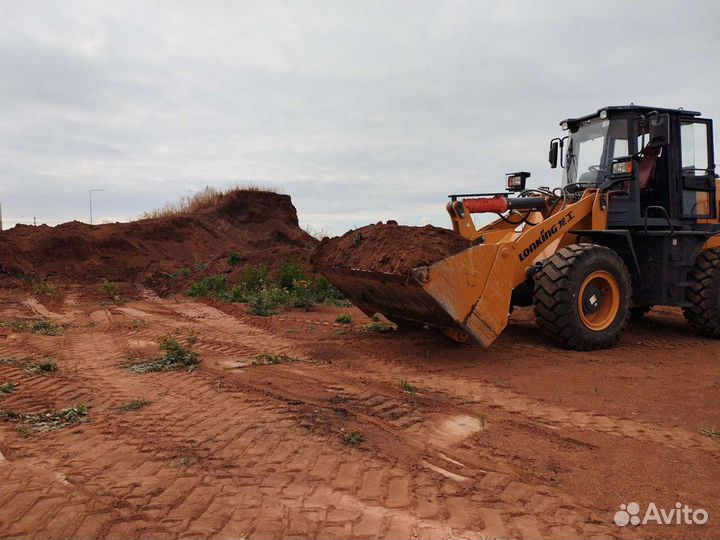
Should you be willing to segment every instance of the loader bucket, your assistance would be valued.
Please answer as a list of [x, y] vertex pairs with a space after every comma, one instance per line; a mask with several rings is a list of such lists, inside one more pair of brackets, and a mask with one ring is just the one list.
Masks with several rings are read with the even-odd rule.
[[428, 266], [415, 268], [407, 274], [395, 274], [337, 267], [321, 268], [320, 272], [352, 302], [369, 316], [378, 313], [399, 324], [427, 325], [458, 336], [464, 333], [472, 337], [485, 346], [490, 345], [506, 325], [512, 289], [512, 273], [507, 271], [506, 257], [498, 255], [498, 245], [478, 245]]

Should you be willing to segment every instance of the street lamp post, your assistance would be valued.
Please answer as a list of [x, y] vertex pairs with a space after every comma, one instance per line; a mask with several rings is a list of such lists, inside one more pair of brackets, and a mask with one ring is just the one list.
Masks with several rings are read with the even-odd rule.
[[104, 191], [104, 189], [90, 189], [89, 192], [89, 199], [90, 219], [90, 223], [92, 226], [93, 222], [93, 218], [92, 199], [92, 194], [93, 192], [97, 192]]

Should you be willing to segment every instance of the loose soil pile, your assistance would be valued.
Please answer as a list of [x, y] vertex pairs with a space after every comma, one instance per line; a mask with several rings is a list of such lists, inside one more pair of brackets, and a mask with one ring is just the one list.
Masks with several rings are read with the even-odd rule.
[[[20, 225], [0, 233], [0, 272], [15, 277], [31, 277], [35, 279], [57, 279], [83, 283], [97, 283], [104, 279], [111, 281], [145, 283], [164, 292], [182, 290], [186, 284], [210, 273], [239, 273], [246, 264], [264, 264], [274, 273], [286, 261], [292, 259], [307, 265], [310, 252], [318, 242], [299, 227], [296, 210], [289, 196], [268, 192], [238, 190], [225, 195], [218, 205], [189, 214], [123, 223], [91, 225], [74, 221], [54, 227]], [[238, 253], [232, 265], [228, 262], [229, 253]]]
[[311, 262], [318, 270], [333, 267], [380, 271], [388, 273], [405, 274], [415, 267], [428, 265], [458, 253], [470, 247], [472, 243], [451, 230], [428, 225], [420, 227], [401, 226], [392, 221], [385, 224], [379, 223], [348, 232], [342, 236], [330, 239], [324, 239], [312, 254]]

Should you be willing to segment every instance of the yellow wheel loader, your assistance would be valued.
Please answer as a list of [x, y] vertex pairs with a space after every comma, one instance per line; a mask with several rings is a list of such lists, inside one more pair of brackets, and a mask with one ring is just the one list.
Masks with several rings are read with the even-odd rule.
[[[714, 163], [712, 121], [693, 111], [633, 106], [607, 107], [587, 116], [565, 120], [560, 124], [566, 134], [550, 141], [549, 166], [564, 168], [561, 188], [525, 188], [529, 172], [509, 173], [506, 193], [451, 194], [447, 209], [455, 232], [473, 243], [468, 249], [428, 266], [415, 268], [405, 275], [340, 268], [324, 268], [321, 272], [366, 314], [381, 313], [396, 323], [436, 327], [460, 342], [470, 337], [488, 347], [506, 327], [512, 307], [533, 305], [538, 325], [562, 348], [581, 350], [608, 348], [617, 343], [630, 317], [640, 317], [654, 305], [681, 306], [690, 325], [706, 336], [720, 338], [720, 191]], [[495, 212], [499, 219], [477, 229], [471, 214]]]

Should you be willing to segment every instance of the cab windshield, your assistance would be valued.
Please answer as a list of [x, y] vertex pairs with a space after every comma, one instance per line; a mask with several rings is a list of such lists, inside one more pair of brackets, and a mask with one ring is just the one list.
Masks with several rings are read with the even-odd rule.
[[612, 159], [629, 155], [627, 121], [621, 118], [615, 120], [596, 118], [582, 123], [576, 130], [571, 132], [568, 138], [563, 179], [563, 185], [578, 183], [585, 184], [597, 184], [602, 183], [609, 172]]

